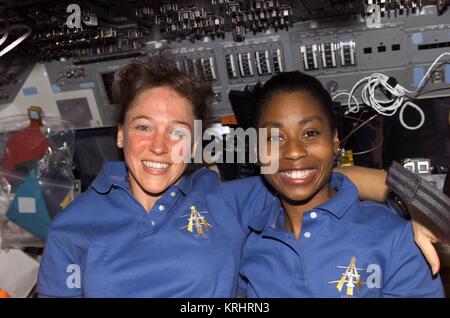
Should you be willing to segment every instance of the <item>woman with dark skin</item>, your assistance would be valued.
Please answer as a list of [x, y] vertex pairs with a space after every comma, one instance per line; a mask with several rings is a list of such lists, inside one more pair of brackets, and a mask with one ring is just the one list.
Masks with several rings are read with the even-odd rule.
[[351, 181], [340, 173], [333, 173], [334, 157], [338, 154], [339, 140], [330, 96], [317, 79], [299, 72], [290, 72], [277, 75], [264, 84], [257, 96], [256, 127], [268, 129], [268, 143], [278, 145], [279, 152], [273, 160], [279, 160], [279, 171], [273, 174], [265, 174], [264, 178], [277, 198], [268, 208], [248, 223], [251, 231], [244, 246], [241, 270], [242, 292], [251, 297], [443, 297], [443, 289], [439, 277], [432, 277], [424, 258], [414, 242], [411, 224], [397, 215], [384, 205], [369, 201], [360, 201], [355, 187]]

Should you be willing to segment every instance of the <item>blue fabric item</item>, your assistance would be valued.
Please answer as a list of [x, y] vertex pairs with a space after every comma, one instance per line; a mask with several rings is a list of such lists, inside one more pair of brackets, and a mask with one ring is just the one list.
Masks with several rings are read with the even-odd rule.
[[[46, 240], [48, 229], [51, 222], [39, 183], [36, 175], [36, 171], [32, 170], [23, 184], [20, 185], [17, 190], [14, 198], [6, 214], [11, 221], [43, 240]], [[32, 209], [21, 207], [21, 200], [32, 201], [31, 205]]]
[[[143, 207], [130, 193], [126, 167], [123, 162], [110, 162], [103, 165], [101, 172], [93, 182], [90, 188], [55, 217], [51, 225], [40, 268], [37, 290], [40, 297], [234, 297], [237, 293], [241, 249], [249, 230], [247, 224], [274, 199], [262, 183], [259, 177], [225, 183], [221, 183], [216, 173], [207, 169], [201, 169], [167, 189], [160, 199], [156, 201], [151, 211], [147, 213]], [[197, 218], [201, 232], [193, 224], [192, 233], [188, 229], [192, 206], [203, 217], [209, 228]]]
[[239, 290], [240, 294], [249, 297], [442, 297], [444, 293], [440, 277], [433, 278], [430, 270], [423, 256], [414, 241], [410, 222], [396, 215], [385, 205], [359, 200], [357, 190], [347, 177], [334, 172], [330, 184], [338, 191], [330, 200], [303, 214], [301, 234], [298, 241], [292, 233], [284, 230], [284, 210], [279, 200], [275, 200], [262, 214], [254, 218], [249, 224], [252, 231], [244, 245]]
[[22, 91], [25, 96], [29, 96], [36, 95], [38, 94], [38, 90], [37, 87], [33, 86], [29, 87], [26, 87], [22, 88]]

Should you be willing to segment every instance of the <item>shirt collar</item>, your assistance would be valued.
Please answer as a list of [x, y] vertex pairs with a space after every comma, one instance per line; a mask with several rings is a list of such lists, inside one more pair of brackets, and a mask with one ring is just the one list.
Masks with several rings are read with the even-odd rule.
[[[347, 212], [355, 202], [359, 199], [357, 190], [353, 183], [344, 175], [339, 173], [333, 173], [330, 182], [331, 186], [337, 190], [336, 194], [331, 199], [320, 205], [314, 208], [328, 212], [335, 216], [337, 219], [341, 219]], [[260, 232], [269, 227], [276, 228], [277, 222], [283, 210], [281, 202], [278, 198], [274, 197], [273, 203], [267, 207], [256, 217], [249, 222], [249, 227], [255, 231]]]
[[102, 166], [101, 172], [99, 174], [94, 180], [90, 186], [98, 193], [103, 194], [109, 192], [112, 186], [118, 184], [122, 184], [128, 181], [128, 174], [126, 166], [123, 161], [112, 161], [110, 162], [104, 162]]
[[[111, 161], [103, 163], [101, 171], [92, 183], [91, 186], [95, 191], [101, 194], [108, 193], [113, 185], [125, 185], [128, 181], [128, 171], [124, 161]], [[185, 195], [187, 195], [198, 187], [202, 190], [207, 190], [202, 187], [207, 181], [217, 182], [218, 178], [216, 173], [204, 167], [197, 170], [189, 176], [183, 176], [178, 185], [174, 185]]]
[[336, 193], [331, 199], [320, 205], [315, 208], [322, 210], [329, 212], [339, 219], [343, 217], [354, 203], [359, 200], [358, 192], [354, 184], [344, 175], [340, 173], [333, 173], [330, 182], [331, 186], [336, 189]]
[[259, 232], [263, 231], [266, 227], [276, 227], [276, 222], [281, 213], [283, 209], [280, 200], [274, 196], [272, 202], [256, 217], [252, 219], [249, 223], [249, 227], [253, 230]]
[[188, 195], [191, 191], [203, 191], [208, 192], [211, 186], [216, 184], [220, 182], [219, 178], [217, 173], [205, 167], [196, 170], [191, 174], [187, 176], [182, 177], [180, 181], [177, 186], [181, 191], [184, 195]]

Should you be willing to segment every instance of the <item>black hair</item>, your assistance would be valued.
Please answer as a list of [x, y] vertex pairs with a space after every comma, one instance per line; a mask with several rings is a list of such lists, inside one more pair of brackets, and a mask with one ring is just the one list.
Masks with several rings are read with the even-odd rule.
[[256, 115], [255, 117], [254, 126], [257, 127], [259, 123], [260, 117], [269, 99], [275, 95], [281, 93], [288, 93], [303, 92], [308, 94], [317, 100], [322, 112], [327, 116], [331, 132], [332, 134], [337, 127], [336, 124], [336, 119], [333, 107], [333, 103], [330, 95], [317, 78], [303, 73], [299, 71], [293, 71], [291, 72], [286, 72], [275, 75], [262, 85], [258, 85], [254, 88], [253, 92], [255, 100]]

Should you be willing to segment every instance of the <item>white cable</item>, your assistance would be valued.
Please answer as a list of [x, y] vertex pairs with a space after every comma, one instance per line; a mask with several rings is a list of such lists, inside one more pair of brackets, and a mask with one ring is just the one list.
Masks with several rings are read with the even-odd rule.
[[[14, 41], [0, 51], [0, 57], [1, 57], [13, 49], [26, 39], [31, 33], [31, 28], [25, 25], [21, 24], [10, 25], [7, 30], [6, 28], [5, 34], [8, 34], [13, 30], [16, 29], [26, 29], [26, 32]], [[6, 35], [5, 39], [5, 35], [0, 39], [1, 45], [5, 42], [8, 35]]]
[[[385, 116], [393, 116], [396, 112], [399, 107], [403, 104], [404, 97], [404, 93], [397, 87], [400, 85], [396, 85], [393, 89], [387, 82], [389, 78], [381, 73], [375, 73], [370, 76], [362, 90], [361, 96], [365, 104], [369, 105], [373, 108], [379, 113]], [[377, 90], [380, 86], [388, 91], [393, 97], [388, 99], [384, 93], [385, 99], [380, 99], [375, 96]]]
[[369, 79], [371, 77], [365, 77], [357, 82], [353, 87], [350, 93], [349, 94], [348, 102], [347, 103], [348, 107], [348, 111], [345, 113], [346, 115], [351, 112], [354, 113], [360, 112], [359, 111], [359, 104], [357, 104], [357, 106], [355, 108], [351, 107], [351, 105], [350, 101], [353, 96], [354, 92], [356, 89], [358, 87], [363, 83]]
[[[397, 84], [393, 87], [388, 83], [389, 77], [383, 74], [377, 73], [373, 73], [368, 79], [362, 90], [361, 96], [365, 104], [369, 105], [377, 112], [385, 116], [394, 116], [400, 107], [400, 114], [399, 119], [403, 127], [409, 130], [415, 130], [421, 128], [423, 125], [425, 120], [425, 116], [422, 110], [415, 104], [409, 101], [405, 103], [405, 98], [406, 94], [405, 90], [401, 85]], [[407, 106], [411, 106], [419, 112], [420, 117], [420, 123], [415, 126], [410, 126], [405, 123], [403, 115], [404, 110]], [[393, 96], [390, 98], [385, 95], [383, 99], [376, 97], [376, 90], [382, 88], [383, 88]]]
[[0, 40], [0, 46], [7, 40], [9, 33], [9, 24], [7, 20], [2, 18], [0, 18], [0, 22], [4, 22], [5, 24], [5, 25], [4, 29], [0, 30], [0, 34], [3, 34], [2, 38]]
[[0, 47], [7, 39], [9, 34], [9, 30], [5, 30], [5, 32], [0, 40]]
[[[332, 98], [333, 101], [338, 98], [338, 97], [343, 95], [348, 96], [350, 97], [348, 98], [353, 98], [353, 102], [354, 101], [356, 106], [355, 107], [356, 111], [351, 111], [354, 112], [359, 112], [359, 104], [355, 96], [351, 95], [350, 94], [350, 93], [345, 92], [341, 92], [337, 94]], [[351, 107], [349, 103], [349, 108]], [[351, 110], [347, 111], [350, 112], [350, 111]]]
[[[399, 119], [403, 127], [410, 130], [416, 130], [423, 126], [425, 119], [424, 113], [417, 105], [410, 101], [405, 101], [406, 98], [413, 98], [417, 97], [425, 82], [439, 60], [445, 56], [450, 55], [450, 52], [445, 52], [436, 59], [428, 69], [425, 75], [424, 75], [417, 88], [413, 91], [408, 90], [399, 84], [397, 82], [394, 88], [388, 83], [389, 77], [380, 73], [375, 73], [358, 81], [351, 90], [350, 93], [344, 92], [339, 93], [333, 97], [333, 101], [339, 96], [346, 95], [348, 96], [347, 105], [348, 109], [344, 114], [359, 112], [360, 106], [354, 94], [355, 91], [359, 86], [364, 85], [361, 91], [361, 97], [364, 103], [365, 104], [373, 108], [376, 112], [385, 116], [394, 116], [400, 107]], [[406, 124], [403, 117], [404, 109], [409, 106], [412, 107], [418, 111], [420, 116], [420, 123], [415, 126], [410, 126]], [[383, 94], [384, 98], [376, 97], [376, 91], [384, 88]], [[393, 96], [391, 97], [386, 96], [385, 91], [389, 92]], [[352, 98], [355, 103], [355, 107], [351, 105]], [[414, 94], [416, 96], [407, 96]]]
[[[406, 95], [405, 90], [401, 85], [397, 84], [393, 87], [388, 84], [389, 77], [383, 74], [377, 73], [373, 73], [369, 78], [361, 93], [363, 101], [368, 105], [369, 105], [380, 114], [387, 116], [394, 116], [399, 108], [400, 108], [399, 120], [403, 127], [409, 130], [415, 130], [420, 128], [423, 126], [425, 119], [425, 114], [417, 105], [410, 101], [405, 101], [405, 97]], [[405, 123], [403, 115], [404, 113], [404, 109], [409, 106], [417, 110], [420, 116], [420, 123], [415, 126], [411, 126]], [[389, 98], [384, 94], [385, 99], [380, 99], [375, 96], [376, 90], [381, 86], [393, 96]]]
[[428, 69], [426, 73], [419, 84], [417, 88], [413, 91], [411, 91], [404, 89], [405, 91], [406, 92], [410, 94], [418, 93], [420, 89], [421, 89], [424, 82], [428, 77], [434, 67], [441, 58], [447, 55], [450, 56], [450, 52], [444, 52], [436, 59]]
[[[425, 121], [425, 115], [422, 109], [420, 109], [417, 105], [413, 103], [408, 101], [409, 102], [405, 102], [401, 108], [399, 114], [399, 119], [403, 127], [410, 130], [414, 130], [418, 129], [423, 126], [423, 125]], [[421, 118], [420, 123], [416, 126], [411, 126], [407, 125], [404, 121], [403, 115], [404, 109], [408, 106], [415, 108], [418, 111], [421, 116]]]

